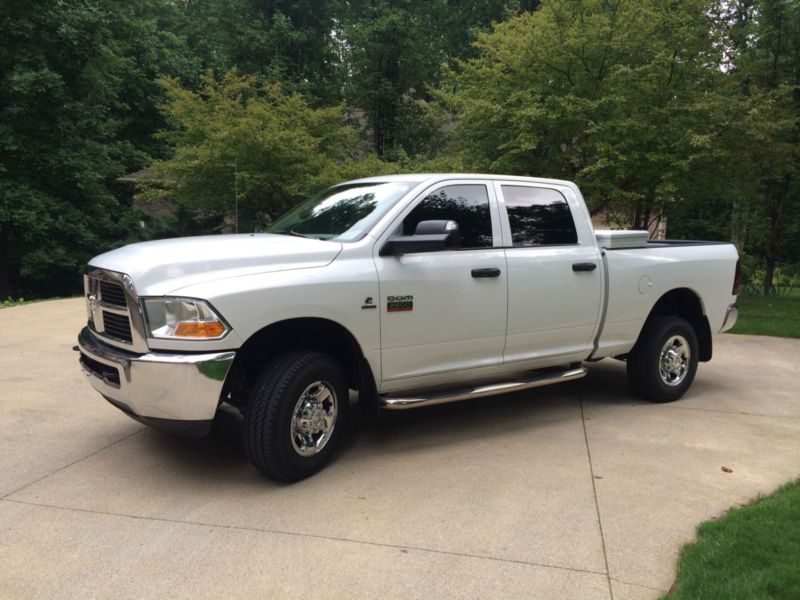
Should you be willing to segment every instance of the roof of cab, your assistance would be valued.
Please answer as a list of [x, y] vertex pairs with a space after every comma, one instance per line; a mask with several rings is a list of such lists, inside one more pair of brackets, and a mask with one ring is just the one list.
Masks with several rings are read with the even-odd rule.
[[575, 183], [564, 180], [492, 174], [458, 173], [420, 173], [416, 174], [398, 174], [368, 177], [354, 180], [347, 183], [390, 182], [399, 182], [422, 183], [429, 181], [433, 182], [451, 179], [463, 180], [474, 179], [483, 179], [537, 183], [575, 187]]

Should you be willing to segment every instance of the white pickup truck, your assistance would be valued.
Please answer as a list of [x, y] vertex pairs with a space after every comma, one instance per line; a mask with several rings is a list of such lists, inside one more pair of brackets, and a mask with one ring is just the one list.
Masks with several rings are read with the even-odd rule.
[[626, 360], [629, 382], [640, 395], [657, 402], [677, 400], [691, 386], [699, 362], [712, 358], [712, 334], [731, 328], [737, 318], [738, 256], [735, 247], [726, 243], [670, 241], [648, 242], [646, 232], [595, 232], [578, 186], [566, 181], [491, 175], [423, 174], [368, 178], [344, 183], [320, 192], [272, 224], [267, 233], [194, 237], [133, 244], [92, 258], [85, 277], [88, 323], [79, 336], [80, 362], [91, 383], [108, 401], [144, 424], [195, 436], [207, 432], [221, 403], [228, 403], [242, 411], [244, 447], [256, 468], [284, 482], [297, 480], [318, 471], [332, 455], [349, 413], [349, 390], [355, 390], [364, 409], [400, 410], [516, 391], [579, 378], [586, 374], [584, 365], [608, 356]]

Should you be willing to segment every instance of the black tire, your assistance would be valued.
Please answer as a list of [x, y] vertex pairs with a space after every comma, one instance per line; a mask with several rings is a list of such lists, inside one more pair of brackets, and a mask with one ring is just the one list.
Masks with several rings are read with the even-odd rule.
[[[680, 398], [691, 386], [697, 370], [699, 352], [697, 335], [690, 323], [684, 319], [672, 316], [652, 316], [646, 323], [636, 344], [629, 354], [627, 360], [627, 372], [629, 381], [636, 392], [645, 399], [658, 403], [671, 402]], [[661, 355], [667, 343], [677, 337], [685, 341], [689, 352], [688, 360], [679, 360], [678, 363], [688, 363], [683, 375], [679, 375], [680, 367], [674, 370], [666, 369], [666, 379], [673, 379], [674, 383], [669, 383], [662, 377], [661, 366]], [[678, 353], [682, 352], [683, 342], [679, 339], [674, 347]]]
[[[292, 482], [305, 478], [317, 472], [327, 463], [334, 451], [347, 420], [349, 397], [345, 378], [338, 363], [328, 355], [313, 351], [295, 351], [277, 357], [264, 369], [253, 388], [244, 411], [244, 447], [250, 461], [261, 471], [270, 477], [281, 481]], [[303, 457], [294, 445], [292, 431], [292, 418], [301, 396], [308, 387], [315, 382], [323, 382], [330, 387], [336, 398], [336, 417], [329, 437], [323, 446], [313, 455]]]

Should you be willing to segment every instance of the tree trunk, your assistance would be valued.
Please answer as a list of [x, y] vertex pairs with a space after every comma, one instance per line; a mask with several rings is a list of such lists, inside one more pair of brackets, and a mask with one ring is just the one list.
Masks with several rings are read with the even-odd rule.
[[520, 4], [521, 10], [524, 12], [533, 12], [538, 9], [539, 5], [541, 4], [541, 0], [523, 0]]
[[264, 17], [264, 21], [267, 28], [271, 28], [273, 23], [272, 23], [275, 13], [275, 4], [273, 0], [266, 0], [262, 5], [262, 13]]
[[747, 238], [748, 213], [746, 205], [743, 207], [738, 201], [734, 201], [732, 208], [731, 231], [730, 240], [735, 246], [740, 254], [744, 251]]
[[375, 100], [372, 123], [373, 141], [373, 147], [377, 156], [383, 158], [384, 151], [382, 122], [383, 115], [382, 115], [380, 98]]
[[764, 283], [763, 290], [763, 294], [765, 297], [768, 296], [773, 286], [772, 283], [774, 275], [775, 267], [775, 257], [767, 255], [766, 259], [766, 267]]
[[766, 268], [763, 291], [764, 296], [768, 296], [773, 287], [773, 280], [778, 252], [785, 201], [788, 192], [789, 184], [788, 176], [778, 191], [773, 193], [774, 190], [772, 182], [768, 187], [765, 196], [765, 207], [767, 215], [769, 219], [769, 226], [765, 257]]
[[9, 275], [9, 263], [8, 240], [8, 230], [0, 224], [0, 301], [6, 300], [9, 296], [10, 292]]
[[646, 199], [638, 201], [636, 202], [633, 218], [632, 228], [636, 230], [649, 230], [650, 217], [653, 210], [655, 195], [655, 191], [651, 190]]

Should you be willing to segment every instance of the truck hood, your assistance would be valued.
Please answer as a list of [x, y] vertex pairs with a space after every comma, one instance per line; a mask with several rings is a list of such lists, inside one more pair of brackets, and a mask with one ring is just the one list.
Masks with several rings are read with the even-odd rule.
[[271, 234], [232, 234], [169, 239], [132, 244], [100, 255], [90, 260], [90, 266], [128, 274], [132, 279], [139, 296], [169, 295], [186, 286], [225, 278], [295, 269], [325, 266], [334, 260], [343, 247], [339, 242]]

